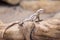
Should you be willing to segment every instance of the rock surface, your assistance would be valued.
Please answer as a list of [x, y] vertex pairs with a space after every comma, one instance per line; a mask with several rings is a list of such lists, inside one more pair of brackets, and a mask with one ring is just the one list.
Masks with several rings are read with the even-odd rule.
[[[23, 1], [21, 2], [21, 5], [23, 8], [21, 8], [19, 6], [16, 6], [16, 7], [9, 7], [9, 6], [7, 7], [7, 6], [0, 6], [0, 18], [4, 22], [8, 24], [4, 24], [2, 23], [0, 24], [1, 26], [0, 26], [0, 40], [3, 40], [2, 38], [4, 38], [4, 40], [6, 39], [6, 40], [60, 40], [60, 18], [59, 17], [60, 17], [60, 12], [58, 13], [58, 12], [56, 13], [56, 15], [55, 15], [55, 11], [60, 11], [60, 8], [59, 7], [60, 7], [59, 3], [60, 1], [58, 2], [58, 1], [34, 1], [34, 2], [31, 2], [31, 1]], [[40, 15], [41, 16], [40, 19], [44, 19], [42, 21], [39, 21], [39, 22], [31, 22], [31, 21], [27, 21], [23, 23], [21, 26], [19, 23], [16, 23], [16, 22], [9, 24], [8, 23], [13, 22], [13, 21], [19, 21], [20, 22], [20, 20], [22, 20], [25, 19], [26, 17], [29, 17], [30, 15], [34, 13], [32, 11], [27, 11], [27, 10], [25, 10], [25, 9], [32, 10], [34, 11], [40, 8], [44, 8], [44, 9], [47, 9], [45, 10], [45, 13], [42, 14]], [[25, 5], [27, 5], [26, 8], [25, 8]], [[7, 27], [10, 27], [6, 30]], [[45, 19], [47, 19], [46, 21]], [[37, 7], [34, 7], [37, 6]], [[55, 4], [55, 3], [57, 3]], [[35, 8], [37, 8], [35, 9]], [[51, 13], [51, 12], [53, 12]], [[45, 14], [43, 15], [43, 14]], [[50, 18], [50, 17], [52, 17]], [[3, 36], [4, 35], [4, 37]], [[28, 3], [29, 2], [29, 3]], [[26, 3], [26, 4], [25, 4]], [[38, 5], [37, 5], [38, 4]], [[58, 4], [58, 5], [57, 5]], [[33, 5], [34, 5], [34, 6]], [[23, 8], [24, 8], [24, 9]], [[32, 9], [31, 8], [32, 8]], [[48, 14], [47, 14], [48, 13]], [[16, 24], [15, 23], [16, 23]]]
[[1, 20], [0, 22], [0, 40], [5, 40], [3, 38], [3, 34], [5, 29], [5, 25]]
[[14, 5], [19, 4], [21, 0], [1, 0], [12, 5]]
[[[25, 24], [19, 26], [19, 24], [16, 24], [12, 26], [5, 31], [4, 38], [4, 39], [8, 40], [6, 39], [11, 40], [25, 40], [23, 39], [30, 40], [60, 40], [60, 21], [59, 23], [60, 19], [49, 19], [44, 21], [38, 22], [34, 22], [28, 21], [23, 23]], [[13, 29], [14, 29], [14, 30], [13, 31]]]
[[20, 6], [27, 10], [34, 11], [39, 10], [37, 9], [41, 8], [45, 9], [46, 13], [49, 13], [59, 11], [60, 10], [59, 6], [60, 8], [59, 2], [60, 4], [60, 1], [50, 1], [44, 0], [40, 1], [41, 0], [37, 1], [22, 1], [20, 4]]

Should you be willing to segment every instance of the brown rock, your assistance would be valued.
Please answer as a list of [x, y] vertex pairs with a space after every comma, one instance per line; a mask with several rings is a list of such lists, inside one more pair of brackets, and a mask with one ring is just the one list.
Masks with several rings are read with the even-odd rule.
[[5, 31], [4, 38], [7, 40], [25, 40], [23, 39], [28, 40], [60, 40], [60, 21], [59, 23], [60, 20], [58, 19], [50, 19], [43, 21], [39, 22], [35, 22], [27, 21], [23, 23], [25, 24], [22, 25], [16, 24], [12, 26]]
[[1, 20], [0, 22], [0, 26], [3, 26], [4, 24]]
[[2, 0], [10, 4], [14, 5], [18, 4], [21, 0]]
[[4, 40], [24, 40], [23, 31], [21, 25], [20, 27], [18, 23], [17, 25], [18, 22], [16, 22], [16, 25], [15, 23], [14, 21], [14, 23], [10, 23], [7, 27], [4, 32], [4, 35], [3, 36]]
[[3, 40], [3, 34], [5, 29], [5, 25], [1, 20], [0, 23], [0, 40]]
[[60, 1], [52, 1], [42, 0], [40, 1], [22, 1], [20, 5], [22, 6], [20, 7], [24, 7], [23, 8], [28, 10], [35, 11], [41, 8], [45, 9], [47, 13], [55, 12], [60, 10], [59, 6], [60, 8], [59, 2], [60, 4]]
[[59, 23], [60, 20], [58, 19], [48, 19], [50, 20], [40, 22], [35, 24], [36, 25], [34, 31], [33, 29], [32, 38], [34, 40], [60, 40], [60, 21]]
[[[9, 40], [22, 40], [27, 39], [25, 40], [30, 40], [30, 34], [32, 29], [34, 25], [33, 22], [27, 21], [29, 22], [26, 22], [22, 25], [24, 26], [19, 26], [19, 24], [16, 24], [7, 29], [4, 34], [4, 39]], [[29, 26], [29, 27], [28, 28], [28, 26]]]

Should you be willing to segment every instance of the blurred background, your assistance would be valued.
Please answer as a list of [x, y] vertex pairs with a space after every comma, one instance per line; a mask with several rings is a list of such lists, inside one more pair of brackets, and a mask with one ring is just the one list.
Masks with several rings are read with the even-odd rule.
[[[37, 11], [37, 10], [41, 8], [45, 10], [45, 12], [44, 15], [46, 14], [49, 14], [50, 15], [50, 14], [53, 14], [60, 11], [60, 0], [0, 0], [0, 19], [3, 23], [9, 23], [14, 21], [21, 21], [26, 18], [28, 17]], [[47, 16], [47, 15], [46, 15]], [[45, 17], [45, 16], [44, 16]]]

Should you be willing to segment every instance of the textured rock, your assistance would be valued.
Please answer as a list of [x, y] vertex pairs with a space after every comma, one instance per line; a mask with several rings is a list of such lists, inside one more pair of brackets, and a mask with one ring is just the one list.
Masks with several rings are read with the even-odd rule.
[[60, 40], [60, 21], [59, 23], [60, 20], [58, 19], [49, 19], [49, 20], [38, 22], [34, 22], [28, 21], [24, 23], [25, 24], [18, 26], [20, 25], [16, 24], [12, 26], [5, 31], [4, 38], [8, 40], [25, 40], [23, 39], [30, 40]]
[[24, 37], [22, 32], [22, 28], [19, 29], [19, 25], [17, 24], [13, 26], [7, 30], [6, 31], [4, 35], [4, 39], [7, 40], [24, 40]]
[[[26, 22], [22, 25], [24, 26], [19, 26], [19, 24], [15, 24], [6, 30], [4, 34], [4, 39], [9, 40], [26, 40], [24, 39], [29, 40], [30, 40], [30, 33], [32, 28], [33, 22]], [[9, 26], [10, 26], [10, 25], [9, 24]], [[28, 28], [28, 26], [29, 26], [29, 27]]]
[[0, 22], [0, 40], [3, 40], [3, 34], [5, 29], [3, 28], [5, 28], [5, 24], [1, 21]]
[[60, 20], [58, 19], [48, 19], [50, 20], [40, 22], [35, 24], [35, 28], [32, 33], [32, 39], [35, 40], [60, 40], [60, 21], [59, 23]]

